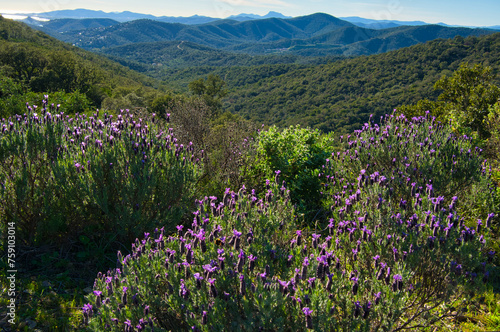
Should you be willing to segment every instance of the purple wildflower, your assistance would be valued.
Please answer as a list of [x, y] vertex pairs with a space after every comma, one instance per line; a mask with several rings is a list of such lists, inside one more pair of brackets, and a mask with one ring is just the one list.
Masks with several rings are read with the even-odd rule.
[[312, 329], [313, 327], [311, 313], [312, 315], [313, 310], [312, 310], [308, 307], [304, 307], [302, 310], [303, 312], [306, 316], [306, 328], [308, 329]]

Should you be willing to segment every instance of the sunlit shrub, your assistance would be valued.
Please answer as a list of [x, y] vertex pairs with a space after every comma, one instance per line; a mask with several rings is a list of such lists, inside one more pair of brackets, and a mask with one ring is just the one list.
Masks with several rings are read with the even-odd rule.
[[[484, 219], [487, 214], [498, 209], [498, 198], [493, 194], [495, 185], [491, 180], [491, 172], [482, 155], [482, 150], [472, 144], [473, 138], [466, 136], [457, 136], [449, 126], [438, 122], [427, 112], [426, 116], [409, 119], [404, 116], [389, 115], [382, 118], [380, 124], [375, 124], [372, 118], [359, 130], [350, 135], [341, 137], [345, 151], [334, 153], [329, 160], [329, 166], [342, 174], [345, 183], [359, 182], [357, 176], [363, 168], [369, 173], [378, 172], [388, 178], [399, 176], [405, 179], [400, 181], [391, 180], [391, 188], [396, 196], [409, 201], [412, 195], [419, 187], [426, 188], [431, 187], [433, 195], [446, 197], [448, 203], [454, 195], [463, 203], [458, 207], [461, 215], [470, 222], [474, 222], [479, 218]], [[323, 175], [323, 181], [328, 183], [328, 179]]]
[[[135, 242], [132, 254], [124, 257], [118, 253], [119, 268], [98, 275], [88, 304], [82, 309], [89, 330], [189, 330], [298, 331], [310, 329], [321, 331], [386, 330], [412, 329], [431, 325], [444, 318], [459, 315], [465, 302], [489, 280], [493, 253], [487, 249], [496, 212], [490, 212], [472, 225], [461, 215], [463, 200], [450, 191], [467, 178], [477, 182], [488, 177], [478, 149], [467, 150], [469, 139], [455, 137], [442, 125], [434, 124], [432, 118], [389, 117], [381, 126], [370, 124], [355, 134], [359, 142], [348, 141], [353, 149], [328, 157], [318, 176], [323, 182], [321, 194], [332, 215], [327, 224], [301, 230], [280, 172], [276, 172], [275, 181], [267, 181], [265, 195], [259, 198], [244, 188], [235, 193], [228, 189], [220, 202], [215, 196], [199, 200], [191, 228], [179, 226], [177, 235], [167, 237], [162, 229]], [[378, 163], [367, 161], [371, 153]]]
[[[346, 145], [345, 151], [332, 154], [326, 163], [320, 176], [326, 185], [323, 192], [325, 205], [333, 211], [333, 217], [327, 227], [342, 225], [341, 233], [348, 233], [350, 238], [342, 247], [347, 253], [351, 252], [351, 264], [365, 279], [377, 271], [389, 275], [400, 274], [413, 291], [404, 302], [405, 309], [394, 328], [426, 326], [448, 315], [462, 305], [467, 293], [464, 280], [481, 277], [484, 281], [488, 280], [489, 273], [486, 267], [486, 257], [482, 258], [479, 252], [488, 253], [490, 262], [495, 252], [489, 249], [495, 247], [494, 230], [498, 213], [498, 201], [488, 168], [481, 156], [481, 149], [473, 148], [469, 136], [456, 137], [451, 128], [435, 122], [435, 118], [430, 116], [408, 119], [402, 116], [391, 115], [382, 120], [380, 126], [370, 121], [352, 135], [341, 138]], [[363, 240], [375, 236], [377, 245], [363, 246]], [[384, 268], [370, 262], [370, 258], [387, 264]], [[432, 310], [438, 308], [435, 314], [431, 314]], [[486, 234], [481, 234], [486, 225]]]
[[150, 120], [136, 117], [129, 111], [122, 111], [115, 117], [97, 112], [91, 116], [81, 115], [70, 117], [59, 111], [59, 106], [51, 105], [45, 99], [42, 107], [28, 107], [26, 114], [4, 119], [0, 124], [0, 215], [3, 226], [7, 222], [14, 222], [18, 230], [18, 242], [27, 245], [50, 243], [68, 243], [75, 240], [79, 235], [85, 235], [95, 243], [108, 247], [114, 243], [129, 243], [146, 230], [161, 225], [173, 227], [180, 222], [183, 213], [194, 207], [195, 184], [199, 175], [199, 166], [191, 144], [178, 144], [172, 129], [159, 126], [153, 114]]
[[300, 126], [286, 128], [282, 130], [274, 126], [260, 132], [256, 138], [255, 152], [248, 155], [244, 166], [247, 181], [256, 187], [260, 187], [265, 178], [274, 176], [275, 172], [279, 171], [282, 179], [286, 181], [287, 186], [290, 190], [292, 202], [296, 205], [299, 213], [306, 214], [306, 220], [313, 220], [321, 206], [320, 202], [321, 198], [320, 192], [321, 183], [318, 177], [325, 160], [331, 154], [331, 134], [323, 135], [317, 130], [312, 130], [308, 128], [300, 128]]

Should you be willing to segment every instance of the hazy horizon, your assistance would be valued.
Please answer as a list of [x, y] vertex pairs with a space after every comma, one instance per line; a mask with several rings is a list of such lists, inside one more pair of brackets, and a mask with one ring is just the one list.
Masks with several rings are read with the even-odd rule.
[[366, 0], [350, 2], [343, 1], [311, 0], [302, 1], [294, 0], [203, 0], [174, 1], [146, 0], [138, 2], [130, 0], [112, 0], [104, 2], [100, 0], [19, 0], [5, 3], [0, 6], [0, 13], [8, 14], [21, 13], [38, 13], [69, 9], [80, 9], [101, 10], [105, 12], [121, 12], [126, 11], [157, 16], [178, 16], [187, 17], [195, 15], [207, 16], [217, 18], [224, 18], [242, 13], [264, 15], [271, 11], [277, 11], [286, 16], [301, 16], [321, 12], [338, 17], [358, 16], [363, 18], [380, 20], [423, 21], [429, 23], [443, 23], [452, 25], [475, 26], [491, 26], [500, 25], [500, 0], [480, 0], [473, 2], [461, 0], [444, 0], [440, 1], [430, 0], [417, 1], [413, 0]]

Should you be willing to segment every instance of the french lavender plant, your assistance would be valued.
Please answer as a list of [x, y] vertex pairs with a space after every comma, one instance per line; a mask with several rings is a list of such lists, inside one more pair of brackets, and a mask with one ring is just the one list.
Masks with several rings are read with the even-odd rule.
[[196, 181], [200, 173], [192, 145], [178, 144], [172, 129], [161, 125], [154, 114], [148, 119], [139, 118], [127, 110], [121, 112], [116, 116], [96, 112], [90, 116], [83, 114], [70, 117], [59, 111], [59, 105], [49, 105], [47, 95], [41, 108], [28, 106], [25, 114], [3, 119], [0, 124], [0, 195], [2, 220], [15, 221], [19, 230], [19, 241], [29, 245], [69, 241], [82, 234], [97, 241], [104, 235], [122, 243], [131, 243], [139, 234], [160, 224], [174, 227], [194, 198]]
[[[479, 214], [470, 213], [466, 196], [478, 182], [489, 195], [488, 175], [478, 149], [472, 148], [468, 137], [455, 137], [448, 127], [435, 123], [430, 116], [408, 120], [403, 116], [389, 116], [380, 126], [370, 122], [352, 136], [348, 136], [345, 151], [332, 154], [332, 158], [327, 160], [322, 176], [325, 186], [323, 193], [328, 209], [332, 211], [332, 218], [325, 228], [341, 253], [339, 261], [344, 263], [346, 275], [350, 276], [352, 290], [360, 304], [346, 299], [343, 303], [359, 315], [364, 302], [369, 313], [372, 329], [404, 329], [425, 326], [454, 313], [439, 307], [445, 303], [459, 307], [467, 290], [472, 290], [488, 278], [489, 273], [486, 262], [487, 241], [491, 236], [491, 221], [499, 211]], [[489, 218], [488, 228], [476, 217]]]
[[[345, 150], [332, 155], [331, 164], [341, 165], [337, 161], [347, 163], [355, 176], [362, 170], [372, 173], [379, 172], [388, 177], [396, 173], [407, 178], [403, 183], [392, 185], [396, 195], [400, 195], [404, 199], [408, 199], [412, 192], [420, 186], [432, 191], [433, 195], [447, 197], [447, 202], [456, 195], [463, 203], [459, 209], [467, 205], [467, 212], [464, 216], [472, 223], [479, 218], [484, 218], [491, 208], [498, 209], [499, 205], [498, 198], [493, 194], [494, 185], [491, 180], [491, 168], [486, 167], [484, 158], [481, 158], [481, 149], [473, 146], [471, 137], [455, 135], [450, 126], [437, 122], [428, 111], [426, 116], [411, 119], [407, 119], [404, 115], [398, 116], [394, 114], [381, 117], [380, 125], [375, 124], [372, 117], [360, 130], [356, 130], [353, 135], [349, 135], [340, 138], [344, 144]], [[412, 186], [407, 186], [406, 182], [410, 177]], [[350, 177], [351, 182], [356, 182], [360, 180]]]
[[[239, 329], [251, 331], [259, 328], [270, 329], [287, 325], [296, 330], [304, 327], [304, 320], [298, 315], [302, 308], [291, 300], [289, 292], [294, 293], [298, 286], [289, 282], [293, 276], [294, 267], [289, 260], [289, 240], [295, 236], [296, 222], [287, 192], [276, 184], [268, 182], [268, 189], [264, 197], [258, 198], [253, 190], [249, 191], [243, 187], [237, 192], [227, 189], [223, 198], [207, 197], [197, 202], [198, 208], [193, 214], [191, 227], [179, 227], [176, 236], [166, 236], [162, 228], [151, 234], [145, 233], [145, 239], [134, 242], [132, 254], [124, 257], [119, 253], [120, 267], [99, 275], [94, 284], [94, 289], [108, 295], [98, 308], [93, 304], [94, 311], [90, 318], [87, 305], [85, 310], [90, 330], [123, 330], [129, 320], [138, 330], [151, 326], [156, 330], [230, 330]], [[123, 287], [127, 287], [127, 292], [139, 299], [137, 304], [123, 301]], [[88, 297], [91, 303], [100, 302], [95, 292]]]

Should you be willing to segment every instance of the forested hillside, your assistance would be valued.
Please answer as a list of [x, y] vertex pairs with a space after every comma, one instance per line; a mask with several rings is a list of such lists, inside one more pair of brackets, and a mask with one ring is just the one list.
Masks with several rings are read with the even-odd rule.
[[380, 115], [390, 112], [396, 107], [403, 104], [410, 104], [424, 98], [435, 99], [440, 91], [433, 91], [433, 84], [443, 75], [449, 75], [458, 68], [461, 62], [480, 63], [491, 67], [496, 74], [500, 69], [500, 33], [487, 36], [438, 40], [378, 55], [361, 57], [315, 66], [297, 67], [293, 65], [265, 66], [250, 68], [232, 68], [220, 69], [213, 71], [225, 79], [231, 89], [225, 101], [224, 108], [255, 121], [283, 126], [298, 124], [320, 129], [325, 132], [332, 131], [349, 132], [361, 126], [370, 114]]
[[174, 41], [186, 41], [228, 51], [251, 54], [281, 53], [308, 56], [335, 55], [363, 55], [375, 54], [413, 45], [438, 38], [451, 38], [458, 35], [465, 37], [491, 34], [495, 30], [485, 29], [457, 28], [434, 25], [412, 26], [403, 26], [387, 29], [369, 29], [356, 26], [351, 23], [327, 14], [317, 13], [310, 15], [292, 18], [273, 18], [243, 21], [228, 20], [220, 20], [198, 25], [190, 25], [175, 23], [168, 23], [144, 19], [126, 22], [106, 27], [51, 34], [57, 38], [88, 50], [100, 50], [107, 48], [145, 42]]
[[[133, 44], [105, 50], [112, 59], [162, 81], [162, 90], [171, 89], [187, 94], [189, 83], [212, 74], [221, 76], [229, 90], [223, 105], [224, 109], [253, 121], [284, 126], [295, 124], [307, 125], [325, 132], [334, 131], [348, 132], [359, 126], [370, 113], [385, 114], [401, 104], [410, 104], [424, 98], [435, 99], [439, 92], [432, 89], [433, 82], [457, 69], [461, 62], [480, 63], [490, 66], [498, 72], [500, 53], [500, 33], [485, 36], [436, 40], [383, 54], [345, 59], [338, 57], [305, 57], [293, 55], [253, 56], [228, 52], [188, 42], [170, 42]], [[158, 81], [128, 69], [102, 57], [57, 41], [20, 23], [2, 19], [2, 42], [0, 46], [0, 56], [3, 74], [2, 105], [15, 105], [19, 111], [27, 97], [17, 98], [28, 93], [56, 92], [73, 93], [77, 104], [114, 109], [129, 107], [152, 107], [154, 100], [162, 94], [148, 87], [159, 87]], [[339, 23], [323, 15], [322, 25], [313, 27], [307, 19], [293, 21], [296, 26], [307, 33]], [[408, 38], [415, 35], [416, 27], [401, 27], [400, 30], [390, 29], [399, 36], [401, 29], [407, 32]], [[446, 31], [437, 26], [425, 26], [420, 29]]]
[[31, 29], [27, 25], [0, 17], [0, 71], [1, 75], [0, 86], [0, 116], [24, 112], [25, 102], [38, 103], [43, 99], [43, 94], [51, 93], [53, 102], [60, 103], [64, 100], [66, 106], [72, 105], [72, 111], [84, 111], [106, 105], [117, 105], [132, 93], [139, 99], [143, 99], [141, 103], [134, 102], [136, 106], [145, 106], [159, 94], [156, 90], [160, 85], [158, 81], [120, 65], [104, 57], [69, 45], [59, 41], [41, 32]]

